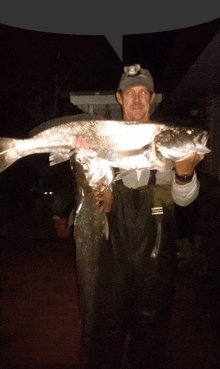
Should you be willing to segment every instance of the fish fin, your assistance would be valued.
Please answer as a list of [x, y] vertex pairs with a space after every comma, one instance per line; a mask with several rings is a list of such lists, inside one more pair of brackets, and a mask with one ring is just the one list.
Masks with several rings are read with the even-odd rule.
[[151, 146], [150, 145], [149, 143], [148, 145], [146, 145], [138, 149], [128, 150], [119, 152], [120, 155], [123, 156], [133, 156], [142, 154], [146, 151], [148, 151]]
[[22, 157], [20, 156], [16, 153], [15, 146], [16, 139], [10, 138], [5, 138], [1, 137], [0, 140], [0, 172], [4, 171], [7, 168], [11, 165], [16, 161]]
[[49, 163], [50, 161], [49, 165], [52, 166], [53, 166], [68, 160], [70, 159], [70, 156], [68, 154], [56, 153], [50, 153], [49, 158]]
[[115, 182], [122, 179], [128, 175], [134, 172], [135, 170], [136, 172], [136, 169], [132, 169], [126, 170], [122, 169], [124, 170], [122, 171], [117, 174], [116, 175], [114, 179], [114, 183]]
[[138, 182], [140, 180], [141, 174], [143, 170], [142, 169], [138, 169], [136, 170]]

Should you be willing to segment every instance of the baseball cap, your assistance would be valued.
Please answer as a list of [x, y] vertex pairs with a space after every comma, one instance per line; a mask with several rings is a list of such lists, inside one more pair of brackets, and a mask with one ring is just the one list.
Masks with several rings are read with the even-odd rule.
[[124, 91], [126, 88], [139, 85], [142, 85], [146, 87], [151, 91], [154, 91], [154, 84], [153, 79], [149, 71], [149, 70], [141, 68], [140, 64], [134, 64], [136, 65], [126, 66], [124, 68], [124, 73], [123, 73], [120, 81], [119, 84], [118, 90], [120, 90]]

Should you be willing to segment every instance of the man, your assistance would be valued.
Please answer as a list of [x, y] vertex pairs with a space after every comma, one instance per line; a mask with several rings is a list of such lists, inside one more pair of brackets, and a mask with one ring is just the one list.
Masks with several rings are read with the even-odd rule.
[[[135, 66], [125, 67], [125, 72], [122, 76], [116, 96], [117, 101], [121, 105], [123, 120], [139, 121], [143, 123], [150, 121], [150, 107], [153, 102], [155, 96], [153, 80], [150, 71], [140, 68], [140, 65], [133, 65]], [[178, 162], [172, 163], [175, 170], [175, 172], [171, 171], [167, 173], [156, 172], [156, 184], [163, 184], [172, 183], [172, 195], [176, 204], [180, 206], [187, 206], [197, 198], [199, 191], [199, 183], [194, 170], [196, 166], [205, 156], [195, 153], [188, 159]], [[124, 179], [123, 183], [128, 187], [136, 188], [148, 184], [150, 173], [149, 169], [141, 172], [141, 179], [138, 178], [138, 173], [136, 172]], [[110, 210], [111, 194], [109, 191], [102, 196], [102, 199], [104, 208], [107, 212]]]
[[[117, 369], [121, 368], [125, 345], [127, 345], [126, 356], [130, 369], [162, 369], [165, 363], [166, 343], [175, 289], [174, 282], [176, 259], [174, 236], [174, 229], [173, 206], [174, 202], [181, 206], [187, 206], [195, 200], [199, 191], [199, 183], [196, 176], [195, 168], [199, 161], [203, 159], [202, 155], [195, 154], [188, 158], [179, 162], [170, 163], [170, 171], [165, 173], [146, 170], [123, 173], [122, 183], [114, 184], [112, 189], [94, 196], [102, 205], [107, 215], [109, 224], [109, 239], [100, 249], [96, 297], [96, 312], [91, 333], [87, 368], [112, 368]], [[148, 123], [150, 119], [150, 108], [155, 96], [153, 80], [149, 71], [141, 68], [139, 64], [125, 67], [116, 95], [117, 101], [121, 105], [123, 120], [138, 121]]]

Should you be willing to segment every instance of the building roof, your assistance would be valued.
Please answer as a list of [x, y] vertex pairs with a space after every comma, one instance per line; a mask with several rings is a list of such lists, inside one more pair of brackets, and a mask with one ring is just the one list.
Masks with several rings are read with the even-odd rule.
[[184, 105], [185, 111], [191, 109], [193, 101], [202, 96], [215, 96], [220, 93], [220, 32], [218, 32], [209, 43], [207, 46], [192, 65], [176, 87], [163, 101], [158, 108], [157, 114], [168, 114], [170, 115], [176, 113], [180, 105]]

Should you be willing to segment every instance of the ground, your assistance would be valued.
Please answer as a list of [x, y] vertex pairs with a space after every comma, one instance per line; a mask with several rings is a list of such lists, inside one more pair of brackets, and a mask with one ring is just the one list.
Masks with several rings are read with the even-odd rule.
[[[75, 245], [72, 237], [58, 238], [54, 222], [50, 219], [39, 222], [34, 218], [26, 214], [14, 217], [12, 221], [1, 226], [2, 274], [1, 286], [2, 290], [1, 326], [3, 363], [1, 368], [8, 369], [36, 369], [40, 368], [65, 369], [85, 368], [86, 357], [81, 352], [82, 317], [79, 308], [77, 293], [75, 261]], [[194, 252], [190, 251], [191, 246], [186, 240], [182, 240], [182, 257], [176, 279], [176, 298], [170, 328], [169, 340], [167, 350], [167, 369], [220, 369], [220, 361], [219, 308], [220, 304], [219, 293], [220, 260], [219, 237], [219, 183], [214, 182], [214, 186], [210, 186], [210, 180], [201, 183], [201, 187], [198, 210], [200, 214], [194, 248]]]

